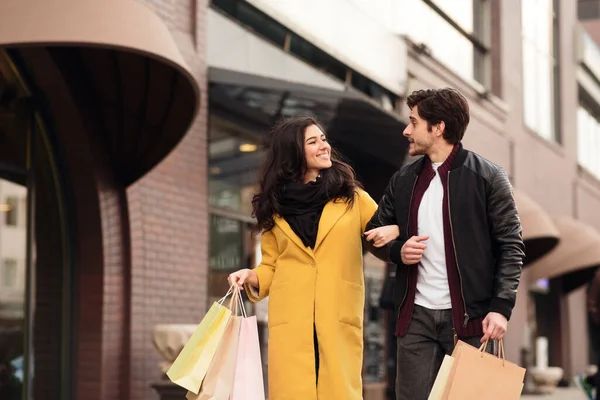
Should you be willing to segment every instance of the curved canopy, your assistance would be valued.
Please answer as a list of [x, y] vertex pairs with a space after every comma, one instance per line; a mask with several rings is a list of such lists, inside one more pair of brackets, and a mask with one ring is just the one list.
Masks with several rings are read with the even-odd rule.
[[523, 238], [526, 245], [526, 258], [524, 264], [529, 265], [555, 248], [559, 241], [560, 235], [558, 229], [549, 215], [543, 210], [541, 206], [531, 199], [528, 195], [515, 188], [514, 194], [518, 209], [523, 231]]
[[[63, 82], [67, 82], [76, 102], [87, 109], [87, 115], [93, 115], [92, 123], [103, 136], [116, 174], [128, 185], [147, 172], [171, 151], [187, 131], [197, 112], [199, 103], [199, 87], [182, 57], [168, 29], [158, 16], [135, 0], [2, 0], [0, 15], [0, 47], [16, 53], [48, 52], [60, 70]], [[35, 70], [37, 63], [24, 61], [24, 70]], [[42, 93], [47, 102], [56, 101], [49, 92]]]
[[530, 266], [531, 280], [535, 281], [542, 278], [555, 278], [560, 277], [563, 282], [563, 290], [567, 292], [573, 290], [590, 281], [596, 269], [600, 264], [600, 234], [591, 226], [567, 216], [552, 219], [559, 230], [561, 241], [552, 252], [536, 261]]

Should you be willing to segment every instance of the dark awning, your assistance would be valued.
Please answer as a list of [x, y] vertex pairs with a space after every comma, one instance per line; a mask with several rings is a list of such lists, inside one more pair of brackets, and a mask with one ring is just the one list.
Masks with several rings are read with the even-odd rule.
[[383, 191], [391, 175], [403, 164], [408, 148], [408, 143], [402, 133], [406, 125], [395, 114], [385, 110], [364, 94], [350, 88], [340, 91], [217, 68], [209, 68], [211, 112], [226, 118], [235, 113], [238, 120], [244, 121], [258, 130], [263, 130], [281, 118], [302, 115], [315, 115], [327, 129], [329, 138], [337, 149], [341, 151], [352, 163], [357, 173], [373, 197], [377, 198]]
[[[78, 106], [105, 143], [116, 175], [128, 186], [151, 169], [169, 153], [186, 133], [197, 112], [199, 104], [199, 87], [182, 57], [168, 29], [159, 17], [135, 0], [3, 0], [0, 9], [0, 48], [5, 48], [29, 77], [34, 77], [43, 67], [35, 61], [41, 53], [52, 60]], [[39, 87], [45, 101], [54, 103], [53, 112], [60, 113], [57, 104], [62, 102], [50, 87]]]
[[523, 237], [526, 247], [526, 258], [524, 264], [529, 265], [555, 248], [559, 241], [560, 235], [558, 229], [549, 215], [543, 210], [541, 206], [534, 201], [522, 191], [515, 189], [514, 194], [520, 217], [523, 230]]
[[530, 265], [530, 280], [534, 282], [543, 278], [560, 278], [563, 284], [563, 291], [568, 292], [589, 282], [592, 278], [596, 269], [600, 264], [600, 234], [591, 226], [567, 216], [552, 219], [558, 229], [561, 240], [554, 250]]

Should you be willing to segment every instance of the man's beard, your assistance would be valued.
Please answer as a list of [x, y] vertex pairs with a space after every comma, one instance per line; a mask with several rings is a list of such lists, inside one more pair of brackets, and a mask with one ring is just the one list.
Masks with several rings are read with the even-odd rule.
[[409, 151], [410, 155], [413, 156], [419, 156], [426, 155], [429, 148], [429, 146], [418, 144], [415, 142], [411, 142], [412, 144], [412, 151]]

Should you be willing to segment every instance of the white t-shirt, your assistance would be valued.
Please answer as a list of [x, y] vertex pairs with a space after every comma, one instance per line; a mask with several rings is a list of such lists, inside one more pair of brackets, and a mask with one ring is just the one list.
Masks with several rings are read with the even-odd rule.
[[428, 240], [424, 242], [427, 246], [418, 267], [418, 277], [416, 291], [415, 304], [431, 309], [451, 309], [451, 300], [446, 266], [443, 221], [443, 201], [444, 191], [441, 179], [437, 171], [441, 163], [435, 163], [431, 165], [436, 173], [423, 197], [418, 209], [418, 236], [429, 236]]

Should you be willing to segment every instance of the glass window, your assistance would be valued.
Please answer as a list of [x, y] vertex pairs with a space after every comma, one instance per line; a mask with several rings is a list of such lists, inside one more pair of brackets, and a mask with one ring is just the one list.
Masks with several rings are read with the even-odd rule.
[[482, 12], [485, 0], [439, 0], [427, 2], [420, 0], [405, 0], [400, 7], [400, 20], [398, 24], [404, 27], [400, 32], [408, 35], [417, 44], [423, 43], [430, 51], [433, 57], [467, 81], [476, 81], [485, 86], [489, 73], [486, 61], [489, 50], [487, 46], [483, 29], [489, 27], [489, 21], [482, 21], [486, 14]]
[[14, 259], [6, 259], [3, 261], [2, 280], [3, 286], [6, 288], [16, 288], [17, 284], [17, 261]]
[[18, 219], [19, 205], [19, 198], [12, 196], [6, 198], [6, 202], [3, 206], [5, 213], [5, 221], [6, 225], [11, 226], [17, 226]]
[[212, 4], [219, 9], [228, 14], [250, 28], [258, 34], [278, 45], [282, 48], [285, 44], [287, 31], [281, 24], [276, 23], [270, 18], [259, 11], [256, 8], [244, 1], [234, 0], [212, 0]]
[[463, 29], [470, 33], [474, 33], [474, 8], [478, 0], [434, 0], [431, 2], [440, 9]]
[[242, 252], [242, 222], [235, 219], [214, 215], [210, 215], [210, 250], [209, 267], [213, 270], [232, 272], [243, 267], [242, 262], [243, 257]]
[[555, 109], [557, 61], [555, 57], [555, 42], [556, 18], [553, 5], [553, 0], [527, 0], [522, 2], [522, 36], [523, 83], [524, 117], [525, 124], [545, 139], [559, 141], [555, 120], [556, 115]]
[[577, 117], [578, 129], [577, 127], [578, 135], [577, 139], [578, 141], [578, 162], [580, 166], [595, 176], [600, 179], [600, 125], [599, 118], [581, 104], [578, 109]]
[[251, 201], [257, 179], [261, 158], [264, 153], [257, 138], [245, 132], [240, 128], [215, 117], [211, 119], [209, 134], [209, 205], [215, 207], [238, 212], [245, 217], [250, 217], [251, 211]]
[[291, 37], [290, 51], [311, 64], [321, 71], [328, 73], [343, 81], [346, 79], [346, 73], [347, 69], [345, 65], [328, 54], [315, 46], [306, 40], [294, 34]]

